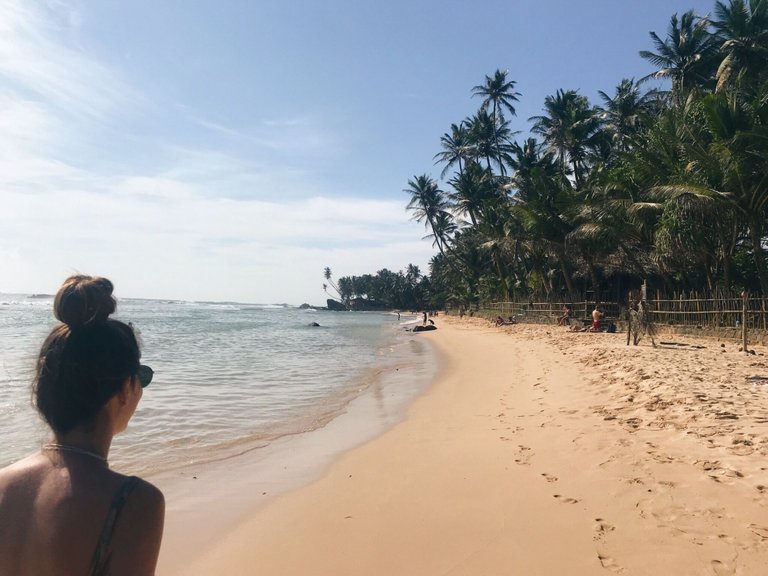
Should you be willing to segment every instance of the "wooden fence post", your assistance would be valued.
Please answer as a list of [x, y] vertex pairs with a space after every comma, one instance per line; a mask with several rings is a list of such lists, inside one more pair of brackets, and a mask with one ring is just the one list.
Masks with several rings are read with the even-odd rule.
[[747, 330], [747, 316], [748, 298], [748, 294], [746, 290], [741, 293], [742, 301], [742, 332], [743, 350], [745, 354], [748, 354], [747, 341], [748, 343]]

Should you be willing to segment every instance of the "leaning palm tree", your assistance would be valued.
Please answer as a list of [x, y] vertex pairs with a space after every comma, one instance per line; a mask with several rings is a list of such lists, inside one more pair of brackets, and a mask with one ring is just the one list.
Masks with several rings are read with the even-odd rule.
[[[412, 211], [412, 219], [420, 222], [424, 222], [426, 228], [432, 229], [433, 233], [440, 214], [445, 211], [448, 206], [443, 192], [439, 188], [436, 182], [430, 177], [425, 174], [415, 177], [408, 181], [408, 187], [403, 191], [411, 195], [411, 197], [405, 209]], [[441, 253], [443, 252], [443, 246], [438, 235], [435, 235], [437, 246]]]
[[427, 235], [421, 239], [433, 239], [432, 246], [437, 247], [441, 254], [450, 253], [450, 244], [453, 236], [459, 228], [452, 215], [448, 211], [442, 210], [437, 213], [435, 220], [432, 225], [432, 233]]
[[684, 13], [680, 19], [676, 13], [671, 17], [666, 39], [662, 40], [655, 32], [649, 32], [657, 52], [642, 50], [639, 55], [654, 65], [659, 69], [644, 78], [668, 79], [672, 81], [672, 97], [678, 103], [683, 101], [692, 88], [710, 89], [713, 84], [713, 79], [717, 64], [718, 49], [716, 36], [709, 32], [709, 19], [697, 17], [691, 9]]

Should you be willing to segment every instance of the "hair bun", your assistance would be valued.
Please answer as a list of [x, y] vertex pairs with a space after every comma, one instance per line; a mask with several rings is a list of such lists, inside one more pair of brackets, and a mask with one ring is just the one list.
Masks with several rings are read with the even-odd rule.
[[72, 329], [90, 324], [103, 322], [116, 310], [116, 302], [112, 295], [114, 286], [108, 279], [83, 275], [75, 275], [66, 279], [57, 293], [54, 302], [54, 313], [56, 318]]

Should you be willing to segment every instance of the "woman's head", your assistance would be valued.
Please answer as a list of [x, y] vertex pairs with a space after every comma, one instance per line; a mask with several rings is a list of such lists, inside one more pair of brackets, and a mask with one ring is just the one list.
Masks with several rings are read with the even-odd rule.
[[139, 371], [140, 350], [132, 328], [124, 323], [110, 318], [117, 305], [112, 295], [113, 284], [105, 278], [78, 275], [67, 278], [54, 299], [54, 314], [62, 323], [53, 329], [42, 346], [38, 361], [34, 386], [36, 407], [54, 431], [63, 434], [79, 426], [93, 422], [102, 406], [119, 391], [127, 378], [137, 375]]

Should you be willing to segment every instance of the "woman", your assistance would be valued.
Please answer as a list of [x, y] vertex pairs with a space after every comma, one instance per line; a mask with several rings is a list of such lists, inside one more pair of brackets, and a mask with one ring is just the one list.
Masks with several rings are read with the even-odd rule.
[[116, 310], [112, 284], [108, 279], [73, 275], [64, 282], [54, 300], [54, 314], [61, 322], [47, 337], [39, 354], [33, 390], [36, 407], [53, 431], [54, 439], [38, 452], [0, 471], [0, 576], [43, 575], [121, 575], [142, 576], [154, 574], [161, 541], [164, 518], [163, 494], [154, 486], [135, 477], [128, 477], [109, 469], [107, 458], [113, 436], [125, 430], [152, 375], [152, 369], [141, 365], [138, 342], [131, 327], [108, 317]]

